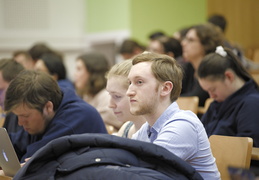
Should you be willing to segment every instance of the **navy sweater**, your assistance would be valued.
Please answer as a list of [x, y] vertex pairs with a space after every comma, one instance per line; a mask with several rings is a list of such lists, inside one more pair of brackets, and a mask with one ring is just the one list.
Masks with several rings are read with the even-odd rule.
[[58, 109], [56, 110], [55, 115], [47, 127], [44, 133], [39, 135], [31, 135], [22, 129], [16, 133], [11, 133], [10, 136], [16, 152], [20, 161], [23, 162], [25, 158], [31, 157], [36, 151], [45, 145], [52, 140], [66, 135], [78, 134], [87, 133], [107, 133], [105, 126], [102, 119], [100, 115], [95, 108], [91, 106], [85, 102], [75, 94], [73, 90], [67, 89], [62, 89], [63, 94], [63, 98], [61, 103]]
[[259, 126], [259, 93], [255, 84], [251, 79], [250, 81], [246, 82], [244, 86], [226, 99], [224, 102], [219, 103], [215, 101], [211, 103], [211, 104], [207, 112], [203, 115], [201, 120], [205, 127], [208, 137], [214, 134], [219, 135], [237, 136], [244, 137], [249, 137], [253, 138], [254, 146], [259, 148], [259, 130], [258, 132]]

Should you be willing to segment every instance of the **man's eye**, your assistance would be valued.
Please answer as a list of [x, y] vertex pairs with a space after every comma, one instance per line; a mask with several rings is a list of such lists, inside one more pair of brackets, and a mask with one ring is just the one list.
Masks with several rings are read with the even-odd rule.
[[28, 115], [20, 115], [21, 118], [28, 118], [30, 116]]
[[142, 84], [144, 82], [140, 80], [136, 82], [138, 83], [136, 84]]

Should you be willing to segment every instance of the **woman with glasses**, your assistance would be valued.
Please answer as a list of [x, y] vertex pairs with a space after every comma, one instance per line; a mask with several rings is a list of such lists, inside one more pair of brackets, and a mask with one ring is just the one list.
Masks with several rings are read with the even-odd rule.
[[215, 51], [217, 46], [221, 45], [223, 41], [222, 33], [219, 28], [211, 24], [201, 24], [190, 27], [186, 35], [183, 39], [181, 43], [183, 48], [183, 57], [187, 63], [183, 65], [183, 68], [185, 73], [183, 81], [181, 96], [199, 96], [199, 106], [204, 106], [205, 100], [209, 97], [208, 93], [201, 88], [197, 79], [196, 72], [202, 60], [205, 55]]

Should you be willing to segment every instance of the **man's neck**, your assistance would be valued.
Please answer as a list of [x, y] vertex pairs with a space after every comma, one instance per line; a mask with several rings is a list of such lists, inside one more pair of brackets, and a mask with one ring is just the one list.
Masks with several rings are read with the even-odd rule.
[[171, 104], [171, 102], [167, 103], [169, 102], [164, 102], [163, 104], [162, 102], [157, 104], [160, 104], [158, 105], [156, 110], [154, 112], [144, 115], [144, 116], [146, 120], [150, 126], [153, 126], [157, 120], [164, 112]]

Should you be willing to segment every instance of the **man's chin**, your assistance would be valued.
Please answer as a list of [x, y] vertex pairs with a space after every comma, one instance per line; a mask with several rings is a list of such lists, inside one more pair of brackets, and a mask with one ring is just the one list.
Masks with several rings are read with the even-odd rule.
[[25, 130], [28, 134], [33, 135], [34, 135], [34, 132], [33, 132], [29, 130]]
[[28, 134], [32, 135], [36, 135], [41, 134], [41, 133], [33, 131], [30, 129], [24, 129]]
[[132, 115], [136, 116], [141, 115], [143, 115], [142, 111], [138, 110], [139, 109], [135, 109], [130, 111]]
[[25, 131], [29, 133], [30, 131], [30, 129], [28, 128], [24, 128], [24, 132]]

